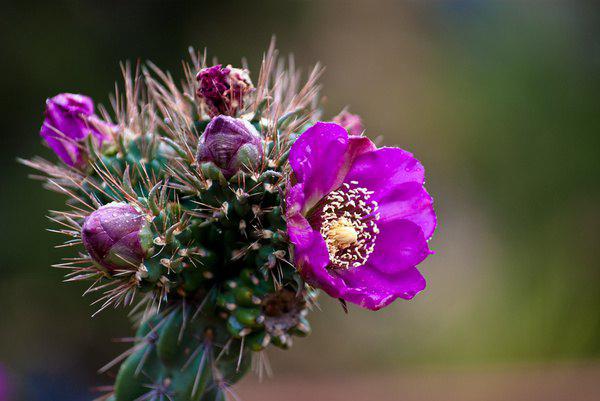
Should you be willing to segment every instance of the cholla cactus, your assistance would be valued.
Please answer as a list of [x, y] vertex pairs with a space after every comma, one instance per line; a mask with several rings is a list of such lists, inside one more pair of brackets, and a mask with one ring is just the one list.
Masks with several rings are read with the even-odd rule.
[[169, 75], [150, 63], [133, 71], [124, 65], [125, 89], [113, 97], [114, 122], [103, 108], [100, 117], [94, 114], [92, 99], [79, 95], [60, 95], [50, 100], [41, 135], [64, 162], [57, 164], [38, 158], [23, 162], [43, 173], [46, 187], [67, 196], [68, 211], [51, 213], [70, 247], [82, 244], [80, 255], [56, 266], [67, 270], [67, 281], [91, 281], [87, 294], [95, 294], [99, 312], [108, 307], [128, 306], [137, 331], [131, 348], [101, 369], [105, 372], [120, 364], [116, 382], [104, 399], [118, 401], [148, 400], [197, 401], [225, 400], [229, 386], [246, 373], [253, 353], [260, 353], [270, 344], [283, 348], [291, 347], [293, 336], [306, 336], [311, 331], [307, 318], [320, 288], [332, 296], [371, 309], [379, 309], [399, 297], [408, 299], [424, 288], [424, 280], [415, 267], [430, 253], [427, 242], [436, 226], [431, 197], [423, 189], [423, 166], [407, 152], [395, 148], [379, 149], [365, 136], [350, 136], [344, 128], [333, 123], [316, 123], [320, 115], [317, 80], [322, 70], [316, 65], [303, 85], [298, 72], [278, 60], [273, 44], [264, 58], [255, 88], [246, 69], [207, 67], [199, 54], [192, 53], [192, 64], [185, 64], [185, 79], [180, 89]]

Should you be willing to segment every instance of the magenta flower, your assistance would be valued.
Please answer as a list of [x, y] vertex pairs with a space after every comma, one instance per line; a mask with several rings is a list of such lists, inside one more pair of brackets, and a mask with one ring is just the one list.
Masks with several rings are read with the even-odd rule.
[[94, 114], [94, 105], [92, 99], [86, 96], [77, 94], [64, 93], [46, 100], [45, 119], [41, 128], [40, 133], [48, 145], [60, 158], [63, 162], [70, 166], [81, 167], [85, 165], [87, 153], [83, 142], [89, 134], [93, 135], [100, 147], [103, 142], [111, 139], [110, 130], [114, 127], [100, 119]]
[[136, 268], [143, 260], [152, 244], [152, 236], [144, 215], [127, 203], [112, 203], [102, 206], [93, 212], [85, 219], [82, 230], [82, 240], [85, 247], [91, 257], [97, 264], [110, 271]]
[[199, 84], [197, 95], [204, 102], [207, 107], [209, 115], [212, 117], [222, 114], [232, 116], [237, 115], [238, 111], [243, 109], [245, 97], [254, 90], [253, 86], [247, 71], [229, 66], [223, 68], [220, 64], [212, 67], [204, 68], [197, 74], [196, 78]]
[[302, 134], [292, 147], [289, 159], [297, 182], [289, 189], [286, 199], [287, 232], [294, 247], [296, 266], [308, 283], [323, 290], [333, 297], [342, 299], [376, 311], [398, 298], [409, 299], [425, 288], [426, 283], [416, 266], [432, 253], [427, 242], [434, 232], [436, 220], [432, 199], [424, 188], [424, 168], [410, 153], [398, 148], [377, 148], [367, 137], [350, 136], [343, 127], [333, 123], [318, 123]]
[[364, 129], [360, 115], [350, 113], [346, 110], [343, 111], [334, 117], [333, 117], [332, 121], [346, 129], [350, 135], [361, 135], [364, 131]]

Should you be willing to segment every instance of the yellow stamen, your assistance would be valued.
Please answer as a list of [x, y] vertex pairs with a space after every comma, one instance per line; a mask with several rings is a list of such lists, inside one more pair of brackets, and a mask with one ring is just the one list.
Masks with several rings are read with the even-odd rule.
[[[331, 268], [347, 269], [363, 265], [374, 251], [375, 241], [379, 231], [376, 223], [379, 219], [378, 206], [376, 202], [369, 200], [373, 192], [361, 187], [352, 187], [345, 182], [340, 188], [329, 193], [326, 197], [320, 216], [320, 232], [326, 244], [329, 255]], [[357, 185], [357, 182], [351, 182], [352, 185]]]
[[340, 219], [335, 226], [331, 228], [327, 234], [329, 240], [331, 241], [332, 245], [339, 249], [343, 249], [347, 248], [358, 241], [358, 233], [349, 221], [345, 219]]

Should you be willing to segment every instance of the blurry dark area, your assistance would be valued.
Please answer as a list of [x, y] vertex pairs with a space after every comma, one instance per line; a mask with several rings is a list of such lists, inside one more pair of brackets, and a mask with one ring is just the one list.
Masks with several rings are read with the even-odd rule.
[[436, 253], [421, 266], [429, 288], [410, 302], [401, 301], [377, 313], [351, 308], [347, 316], [335, 301], [322, 297], [321, 310], [313, 313], [313, 335], [295, 342], [293, 350], [269, 353], [276, 377], [259, 385], [255, 378], [241, 384], [242, 400], [276, 400], [292, 392], [316, 399], [395, 400], [461, 399], [590, 400], [600, 397], [600, 128], [600, 6], [592, 1], [503, 2], [459, 1], [323, 1], [241, 2], [84, 1], [18, 2], [3, 5], [0, 15], [0, 111], [4, 128], [0, 137], [0, 163], [3, 173], [0, 201], [0, 400], [91, 400], [94, 386], [110, 384], [112, 378], [95, 372], [126, 347], [110, 340], [132, 334], [124, 310], [108, 310], [91, 319], [93, 297], [80, 297], [86, 287], [62, 282], [63, 271], [49, 267], [76, 250], [55, 247], [63, 238], [46, 230], [53, 224], [44, 217], [49, 209], [60, 209], [65, 201], [26, 177], [33, 172], [16, 162], [17, 157], [52, 156], [38, 138], [45, 99], [61, 92], [85, 93], [106, 106], [120, 76], [119, 61], [149, 60], [182, 78], [181, 60], [187, 58], [188, 47], [207, 48], [209, 57], [238, 66], [245, 56], [255, 80], [263, 51], [274, 33], [283, 56], [291, 52], [304, 72], [319, 60], [327, 67], [323, 78], [324, 118], [330, 118], [346, 106], [363, 117], [368, 135], [413, 152], [427, 168], [427, 189], [435, 197], [440, 226], [431, 244]]

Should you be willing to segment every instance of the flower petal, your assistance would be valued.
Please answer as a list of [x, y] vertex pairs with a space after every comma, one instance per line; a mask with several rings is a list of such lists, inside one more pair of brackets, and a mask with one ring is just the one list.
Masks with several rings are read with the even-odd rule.
[[287, 230], [290, 241], [294, 246], [294, 263], [306, 281], [315, 286], [323, 289], [330, 295], [334, 297], [339, 297], [339, 288], [344, 285], [342, 281], [330, 275], [327, 269], [329, 262], [329, 254], [324, 240], [319, 232], [314, 230], [306, 219], [301, 213], [304, 203], [304, 184], [295, 184], [289, 191], [286, 197], [286, 201], [287, 209], [286, 214]]
[[307, 130], [296, 140], [290, 152], [290, 164], [295, 174], [297, 181], [304, 184], [306, 204], [304, 211], [309, 209], [328, 193], [340, 186], [347, 172], [356, 158], [363, 153], [376, 150], [375, 146], [367, 137], [349, 137], [347, 131], [337, 124], [319, 122]]
[[136, 267], [141, 263], [143, 259], [141, 256], [143, 254], [143, 250], [140, 241], [139, 231], [134, 231], [117, 240], [111, 247], [104, 261], [105, 263], [112, 264], [116, 266], [123, 266]]
[[90, 116], [86, 117], [85, 121], [88, 127], [91, 131], [100, 147], [105, 141], [111, 142], [113, 139], [113, 133], [117, 128], [117, 126], [111, 123], [106, 122], [95, 115]]
[[379, 205], [379, 211], [381, 215], [381, 221], [406, 220], [413, 222], [421, 228], [426, 239], [431, 238], [437, 223], [437, 219], [433, 206], [433, 200], [422, 185], [416, 182], [408, 182], [400, 184], [393, 185], [386, 191], [373, 194], [373, 200], [377, 201]]
[[40, 132], [50, 148], [68, 165], [81, 167], [85, 162], [86, 152], [81, 142], [92, 132], [100, 145], [106, 135], [99, 131], [96, 126], [98, 120], [93, 114], [94, 107], [92, 99], [82, 95], [64, 93], [51, 98], [46, 101], [45, 119]]
[[399, 148], [382, 148], [374, 151], [362, 154], [355, 160], [344, 181], [348, 182], [352, 180], [358, 181], [360, 185], [375, 191], [385, 191], [392, 184], [408, 182], [415, 182], [423, 184], [424, 180], [424, 169], [420, 162], [410, 153]]
[[413, 267], [402, 271], [393, 275], [389, 275], [380, 272], [368, 264], [359, 268], [345, 272], [344, 277], [346, 288], [342, 290], [341, 298], [365, 308], [372, 310], [378, 310], [388, 305], [398, 298], [411, 299], [419, 292], [423, 290], [426, 286], [425, 280], [418, 270]]
[[83, 160], [83, 153], [81, 147], [81, 145], [61, 132], [45, 123], [44, 123], [40, 131], [40, 134], [49, 147], [55, 152], [64, 163], [71, 167], [80, 165]]
[[371, 199], [378, 202], [381, 220], [409, 220], [421, 227], [425, 238], [429, 240], [436, 226], [436, 218], [433, 206], [433, 200], [423, 187], [424, 177], [424, 169], [420, 162], [410, 153], [398, 148], [384, 148], [360, 155], [356, 160], [345, 178], [344, 182], [357, 181], [358, 185], [374, 192]]
[[[344, 168], [343, 172], [344, 179], [359, 156], [366, 153], [376, 151], [377, 149], [376, 145], [367, 137], [357, 136], [349, 136], [349, 145], [348, 150], [346, 154]], [[337, 188], [340, 184], [341, 186], [341, 182], [336, 186]]]
[[286, 207], [286, 216], [292, 216], [296, 214], [300, 214], [305, 207], [304, 188], [304, 184], [299, 183], [291, 187], [288, 182], [288, 190], [285, 201]]
[[93, 101], [87, 96], [72, 94], [61, 94], [47, 100], [45, 114], [46, 118], [45, 123], [53, 127], [58, 129], [68, 137], [76, 141], [84, 139], [90, 131], [87, 127], [82, 117], [92, 115], [93, 111]]
[[389, 274], [395, 274], [403, 270], [416, 266], [432, 253], [420, 227], [414, 223], [407, 220], [400, 220], [396, 221], [389, 221], [379, 222], [378, 227], [380, 231], [377, 237], [374, 250], [368, 260], [368, 264], [379, 271]]
[[298, 182], [304, 184], [304, 190], [307, 208], [314, 206], [321, 198], [333, 189], [336, 184], [341, 182], [340, 171], [344, 162], [348, 146], [348, 133], [343, 128], [336, 124], [318, 122], [302, 134], [293, 145], [290, 152], [289, 161]]
[[346, 285], [346, 289], [342, 290], [342, 298], [367, 308], [375, 310], [387, 305], [397, 298], [411, 299], [418, 292], [425, 288], [425, 282], [415, 266], [425, 259], [431, 252], [419, 226], [407, 220], [387, 221], [379, 225], [380, 232], [377, 237], [374, 253], [370, 256], [366, 264], [357, 268], [352, 268], [344, 270], [335, 270], [334, 274], [341, 278]]
[[341, 279], [331, 274], [329, 269], [327, 268], [330, 262], [326, 244], [319, 232], [313, 231], [306, 231], [303, 237], [304, 242], [300, 245], [291, 240], [295, 244], [294, 259], [295, 263], [300, 273], [307, 283], [315, 287], [323, 289], [329, 295], [335, 298], [341, 297], [341, 291], [345, 286]]

